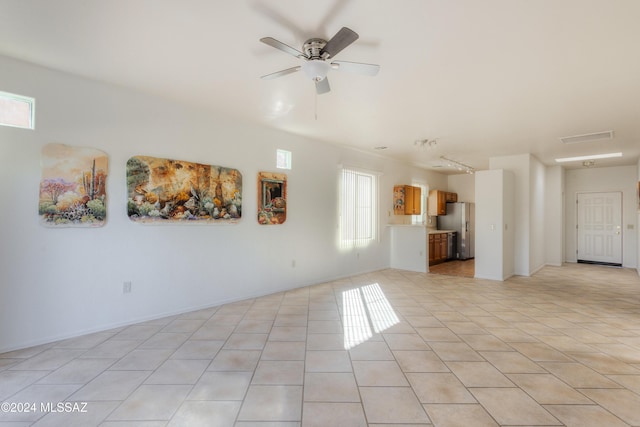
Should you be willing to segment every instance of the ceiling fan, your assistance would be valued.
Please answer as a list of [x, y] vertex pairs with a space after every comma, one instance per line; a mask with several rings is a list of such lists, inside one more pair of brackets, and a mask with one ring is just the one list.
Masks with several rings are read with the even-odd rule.
[[263, 38], [259, 41], [305, 61], [302, 65], [261, 76], [264, 79], [276, 78], [302, 70], [315, 82], [317, 94], [323, 94], [330, 91], [330, 86], [327, 77], [328, 72], [332, 69], [342, 70], [371, 76], [375, 76], [379, 72], [380, 65], [354, 62], [332, 60], [336, 55], [359, 38], [358, 34], [347, 27], [342, 27], [329, 41], [319, 38], [311, 38], [304, 42], [302, 52], [271, 37]]

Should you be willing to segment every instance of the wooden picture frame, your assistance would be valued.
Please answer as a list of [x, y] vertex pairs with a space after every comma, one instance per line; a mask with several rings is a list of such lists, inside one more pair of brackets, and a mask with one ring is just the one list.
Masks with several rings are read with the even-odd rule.
[[287, 209], [287, 178], [286, 174], [266, 172], [258, 172], [258, 206], [257, 219], [259, 224], [264, 225], [271, 225], [282, 224], [286, 221]]

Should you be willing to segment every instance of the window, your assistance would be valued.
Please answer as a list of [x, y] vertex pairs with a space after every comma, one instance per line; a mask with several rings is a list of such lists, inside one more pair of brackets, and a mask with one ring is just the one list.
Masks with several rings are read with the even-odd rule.
[[32, 98], [0, 91], [0, 125], [32, 129], [34, 128], [34, 110], [35, 100]]
[[420, 209], [421, 215], [412, 215], [412, 224], [422, 225], [425, 224], [426, 218], [426, 211], [427, 207], [426, 205], [427, 191], [427, 187], [422, 184], [413, 183], [412, 186], [421, 188], [421, 204]]
[[291, 169], [291, 152], [286, 150], [278, 149], [276, 151], [276, 167], [280, 169]]
[[340, 180], [340, 209], [339, 238], [341, 247], [345, 248], [366, 245], [377, 239], [377, 187], [378, 175], [351, 169], [341, 169]]

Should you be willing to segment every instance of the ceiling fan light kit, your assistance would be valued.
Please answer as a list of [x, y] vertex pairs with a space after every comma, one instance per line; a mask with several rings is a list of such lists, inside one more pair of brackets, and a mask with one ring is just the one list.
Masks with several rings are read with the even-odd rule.
[[267, 79], [276, 78], [302, 70], [310, 79], [316, 83], [316, 94], [323, 94], [329, 92], [330, 88], [327, 76], [328, 72], [332, 69], [342, 70], [370, 76], [376, 75], [380, 69], [379, 65], [344, 61], [330, 61], [340, 52], [358, 39], [358, 34], [346, 27], [342, 27], [329, 41], [319, 38], [308, 39], [303, 45], [302, 52], [271, 37], [263, 37], [260, 41], [297, 58], [306, 61], [303, 65], [264, 75], [260, 78]]
[[309, 78], [315, 82], [318, 82], [326, 78], [327, 74], [331, 68], [330, 64], [324, 61], [320, 60], [309, 60], [302, 65], [302, 69]]

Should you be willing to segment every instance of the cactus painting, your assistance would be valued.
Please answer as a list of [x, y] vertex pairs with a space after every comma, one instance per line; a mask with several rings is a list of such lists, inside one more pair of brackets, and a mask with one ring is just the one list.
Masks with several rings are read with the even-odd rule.
[[219, 166], [208, 165], [184, 161], [143, 156], [133, 156], [127, 162], [128, 217], [134, 222], [153, 223], [235, 223], [242, 217], [242, 175], [238, 170]]
[[49, 227], [95, 227], [104, 226], [106, 219], [106, 182], [108, 170], [108, 157], [106, 153], [97, 149], [85, 147], [75, 147], [62, 144], [48, 144], [43, 147], [41, 160], [42, 170], [42, 177], [40, 182], [39, 203], [39, 214], [43, 225]]

